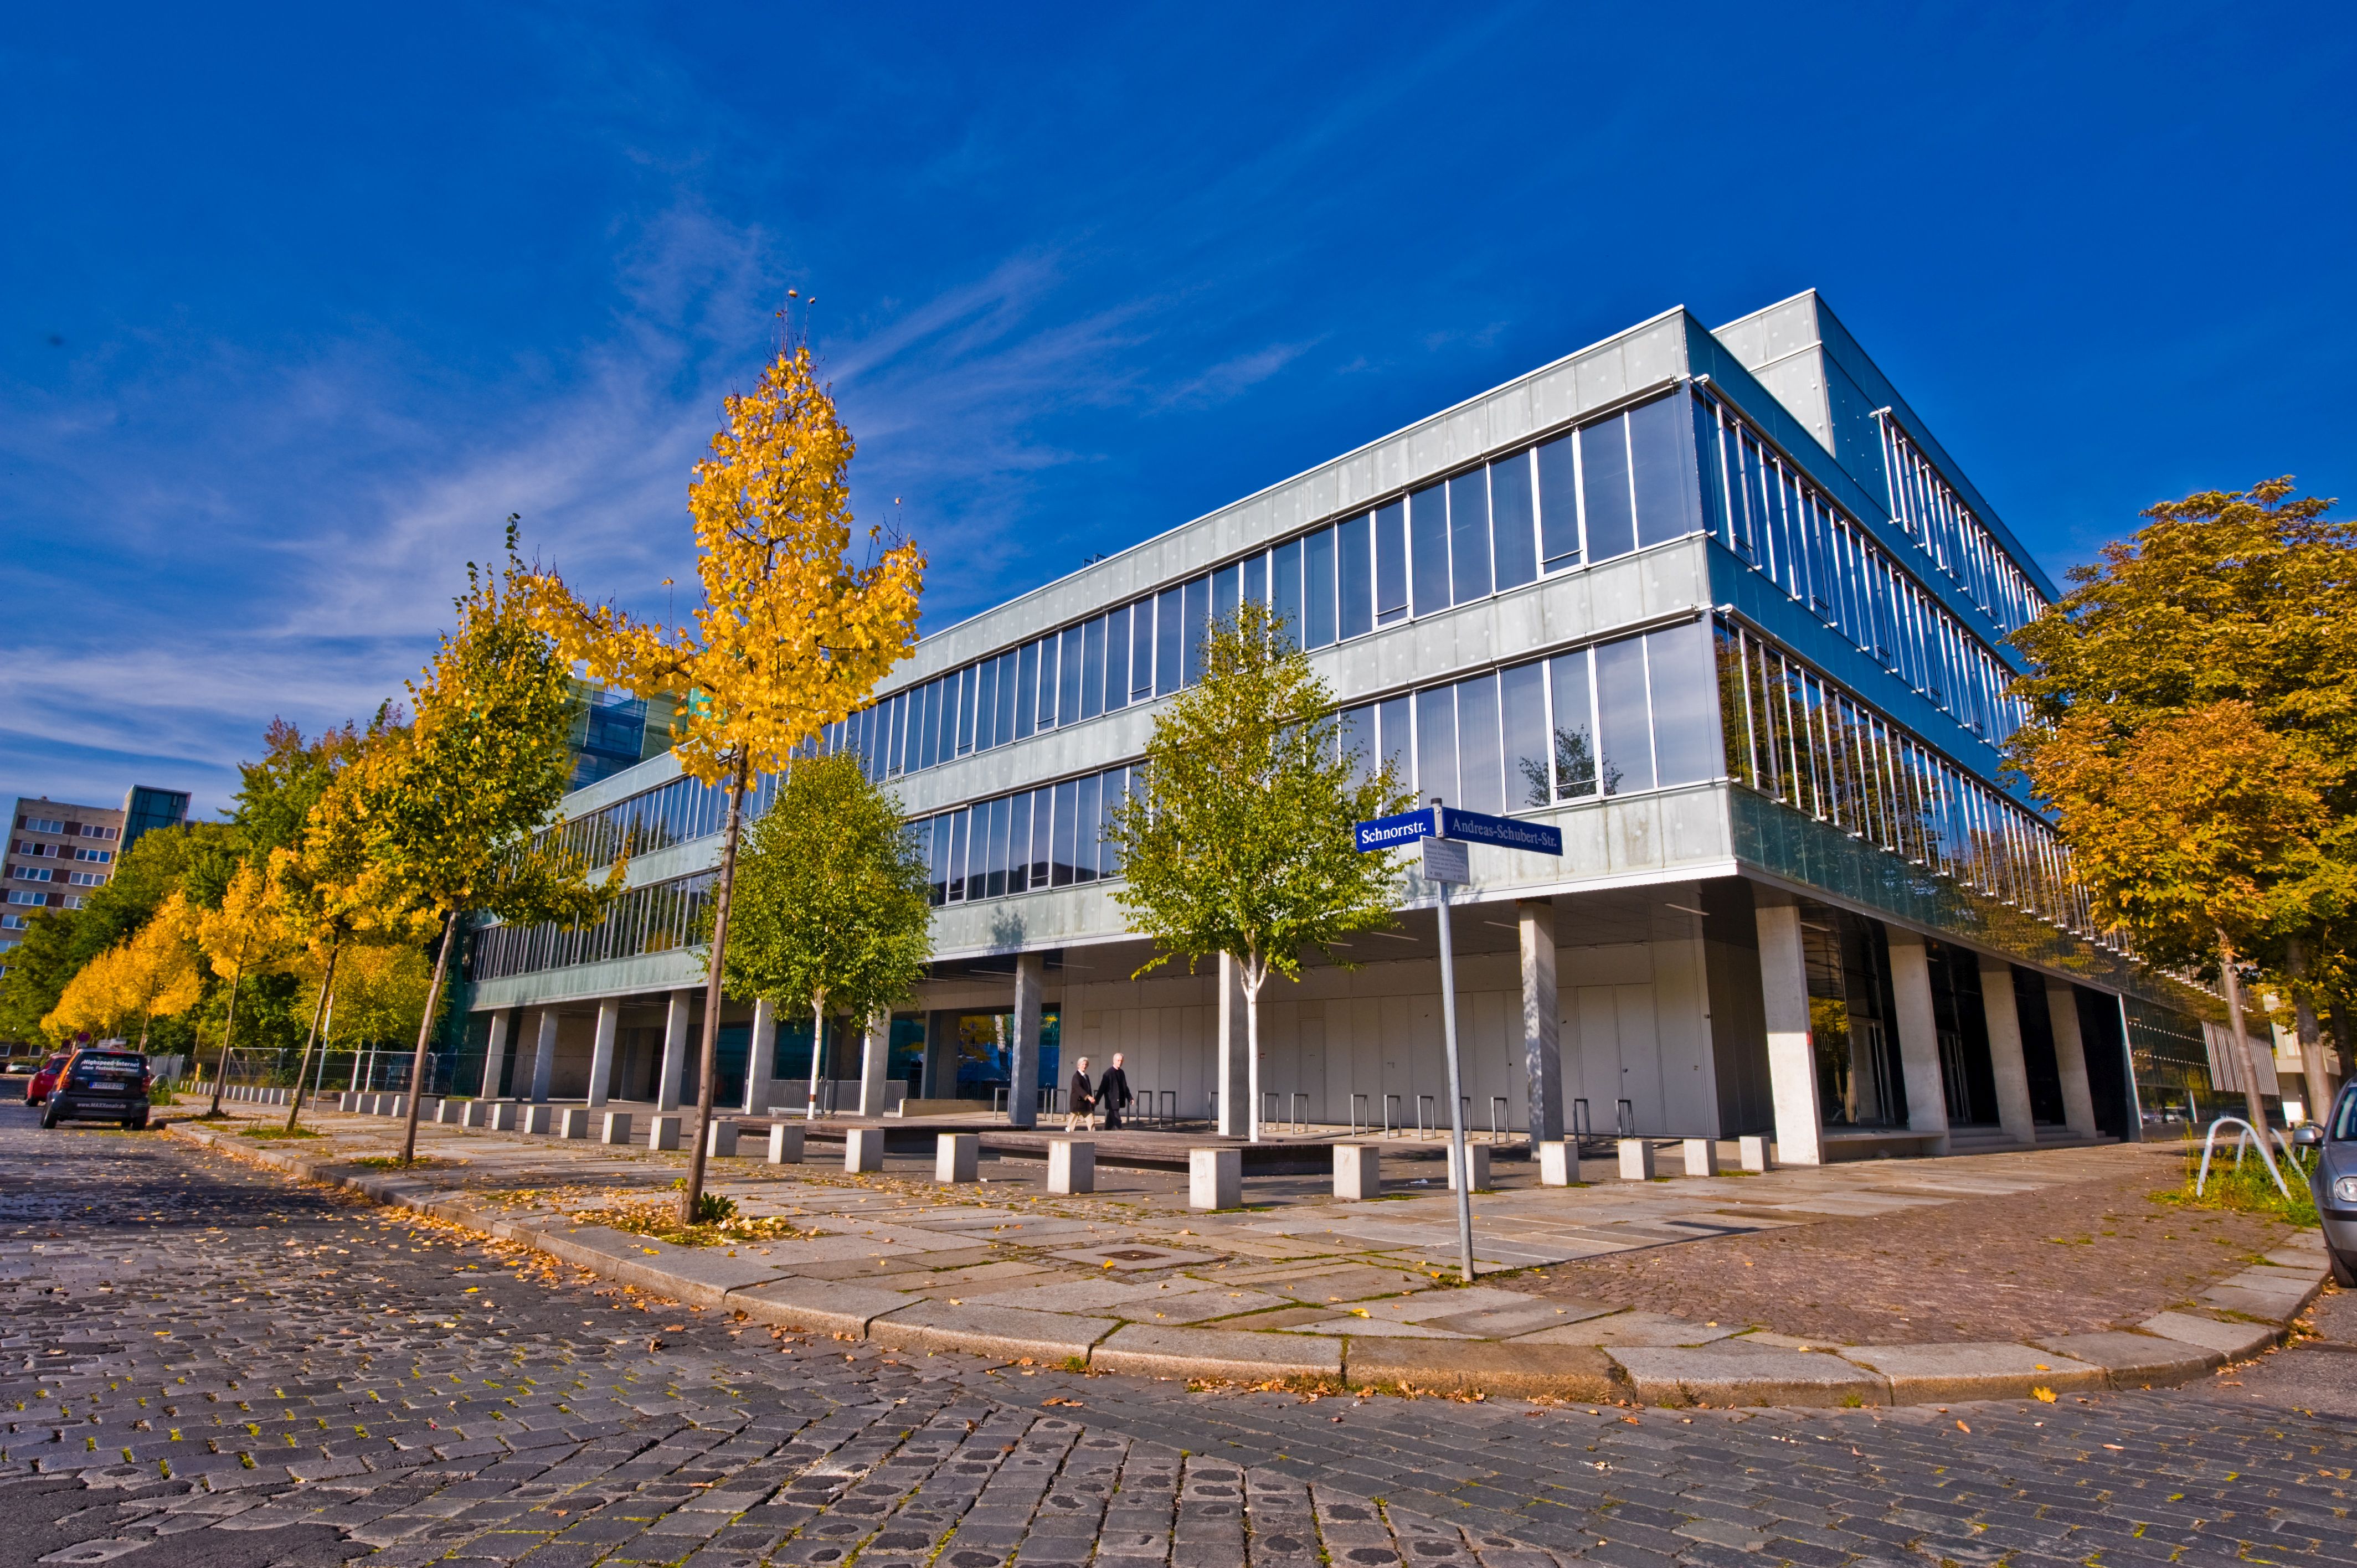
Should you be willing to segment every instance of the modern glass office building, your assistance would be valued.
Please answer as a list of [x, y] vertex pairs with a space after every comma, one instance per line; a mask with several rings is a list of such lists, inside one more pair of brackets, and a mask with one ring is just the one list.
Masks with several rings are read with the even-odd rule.
[[[2055, 832], [1998, 765], [2020, 714], [2005, 689], [2019, 660], [2005, 643], [2056, 591], [1953, 460], [1816, 295], [1808, 293], [1715, 330], [1676, 309], [924, 639], [867, 709], [823, 737], [896, 787], [930, 857], [937, 961], [890, 1026], [825, 1045], [822, 1074], [873, 1110], [893, 1099], [987, 1103], [1008, 1089], [1020, 1121], [1072, 1056], [1120, 1053], [1154, 1107], [1241, 1132], [1248, 1119], [1239, 993], [1223, 972], [1131, 978], [1149, 955], [1111, 896], [1122, 870], [1101, 829], [1128, 789], [1161, 701], [1196, 680], [1203, 628], [1247, 598], [1280, 610], [1336, 694], [1361, 757], [1391, 758], [1421, 796], [1559, 826], [1563, 860], [1477, 848], [1455, 925], [1470, 1122], [1547, 1138], [1573, 1132], [1776, 1136], [1787, 1161], [2130, 1133], [2138, 1080], [2175, 1083], [2211, 999], [2139, 964], [2092, 917]], [[471, 1030], [499, 1091], [678, 1101], [702, 999], [693, 931], [716, 862], [721, 801], [662, 756], [602, 777], [568, 798], [562, 832], [601, 859], [630, 844], [631, 890], [597, 927], [475, 929], [466, 954]], [[1263, 1116], [1333, 1124], [1445, 1121], [1434, 890], [1402, 874], [1399, 926], [1263, 994]], [[723, 1099], [800, 1106], [810, 1032], [747, 1004], [724, 1015]]]

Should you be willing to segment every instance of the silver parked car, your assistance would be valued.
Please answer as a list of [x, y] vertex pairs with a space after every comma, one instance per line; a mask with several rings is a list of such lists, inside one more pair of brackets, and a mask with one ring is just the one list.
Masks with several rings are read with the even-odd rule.
[[2311, 1188], [2329, 1253], [2333, 1278], [2343, 1288], [2357, 1288], [2357, 1080], [2343, 1086], [2325, 1122], [2303, 1126], [2295, 1134], [2296, 1144], [2316, 1155], [2309, 1174]]

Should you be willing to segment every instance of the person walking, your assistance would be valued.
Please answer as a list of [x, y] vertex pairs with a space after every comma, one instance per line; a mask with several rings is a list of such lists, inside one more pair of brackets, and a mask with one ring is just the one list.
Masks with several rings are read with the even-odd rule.
[[1103, 1130], [1114, 1130], [1122, 1126], [1122, 1115], [1134, 1098], [1123, 1068], [1124, 1056], [1117, 1052], [1113, 1057], [1096, 1089], [1095, 1099], [1104, 1111]]
[[1076, 1061], [1074, 1073], [1068, 1092], [1068, 1108], [1066, 1119], [1066, 1131], [1071, 1132], [1081, 1126], [1093, 1127], [1094, 1095], [1088, 1069], [1089, 1060], [1083, 1056]]

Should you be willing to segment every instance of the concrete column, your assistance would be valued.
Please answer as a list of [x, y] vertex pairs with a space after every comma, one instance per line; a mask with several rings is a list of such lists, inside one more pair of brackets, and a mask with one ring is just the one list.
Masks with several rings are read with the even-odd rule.
[[772, 1003], [757, 999], [750, 1030], [742, 1110], [748, 1115], [765, 1116], [769, 1110], [772, 1093], [777, 1020]]
[[1017, 957], [1012, 1042], [1009, 1047], [1010, 1078], [1007, 1102], [1009, 1126], [1028, 1129], [1037, 1123], [1039, 1058], [1043, 960], [1039, 953], [1025, 952]]
[[687, 1069], [692, 1045], [690, 1037], [693, 992], [682, 990], [671, 993], [667, 1011], [662, 1057], [656, 1087], [657, 1110], [670, 1112], [681, 1108], [683, 1079]]
[[538, 1015], [535, 1048], [531, 1081], [530, 1099], [533, 1103], [544, 1104], [548, 1101], [557, 1047], [558, 1015], [554, 1008], [543, 1008]]
[[1940, 1155], [1948, 1152], [1946, 1100], [1926, 950], [1921, 935], [1886, 924], [1884, 930], [1896, 1012], [1893, 1021], [1900, 1057], [1910, 1131], [1941, 1134], [1932, 1152]]
[[2036, 1135], [2011, 964], [2004, 960], [1981, 954], [1979, 965], [1985, 1015], [2001, 1127], [2007, 1137], [2024, 1145], [2036, 1144]]
[[[479, 1098], [492, 1099], [499, 1095], [513, 1009], [495, 1009], [492, 1014], [483, 1077], [479, 1091]], [[360, 1076], [356, 1064], [355, 1078]]]
[[1242, 987], [1241, 967], [1231, 955], [1223, 952], [1218, 958], [1218, 1069], [1214, 1083], [1219, 1097], [1217, 1130], [1221, 1136], [1243, 1137], [1250, 1135], [1251, 1121], [1247, 1002]]
[[1799, 908], [1789, 897], [1760, 888], [1756, 914], [1778, 1162], [1784, 1165], [1813, 1165], [1824, 1163], [1817, 1070], [1813, 1050]]
[[620, 999], [605, 997], [599, 1003], [589, 1076], [587, 1102], [593, 1109], [608, 1104], [618, 1036]]
[[868, 1020], [863, 1044], [858, 1114], [864, 1117], [879, 1117], [883, 1112], [888, 1060], [891, 1017], [888, 1010], [880, 1010]]
[[1554, 907], [1551, 900], [1528, 900], [1517, 904], [1520, 942], [1523, 1049], [1526, 1078], [1526, 1110], [1529, 1141], [1534, 1149], [1560, 1140], [1565, 1134]]
[[2068, 982], [2049, 976], [2044, 983], [2068, 1130], [2081, 1137], [2095, 1137], [2098, 1133], [2073, 986]]

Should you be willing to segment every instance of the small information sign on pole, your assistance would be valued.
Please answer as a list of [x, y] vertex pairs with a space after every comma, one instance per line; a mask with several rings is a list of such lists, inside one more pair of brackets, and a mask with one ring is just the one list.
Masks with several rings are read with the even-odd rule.
[[1557, 856], [1563, 854], [1561, 831], [1540, 824], [1450, 809], [1436, 797], [1429, 808], [1354, 824], [1354, 844], [1361, 854], [1419, 844], [1422, 875], [1437, 888], [1442, 1006], [1450, 1117], [1450, 1153], [1457, 1203], [1461, 1278], [1469, 1284], [1475, 1278], [1470, 1218], [1471, 1175], [1466, 1143], [1454, 980], [1453, 937], [1449, 907], [1450, 888], [1470, 881], [1468, 841]]

